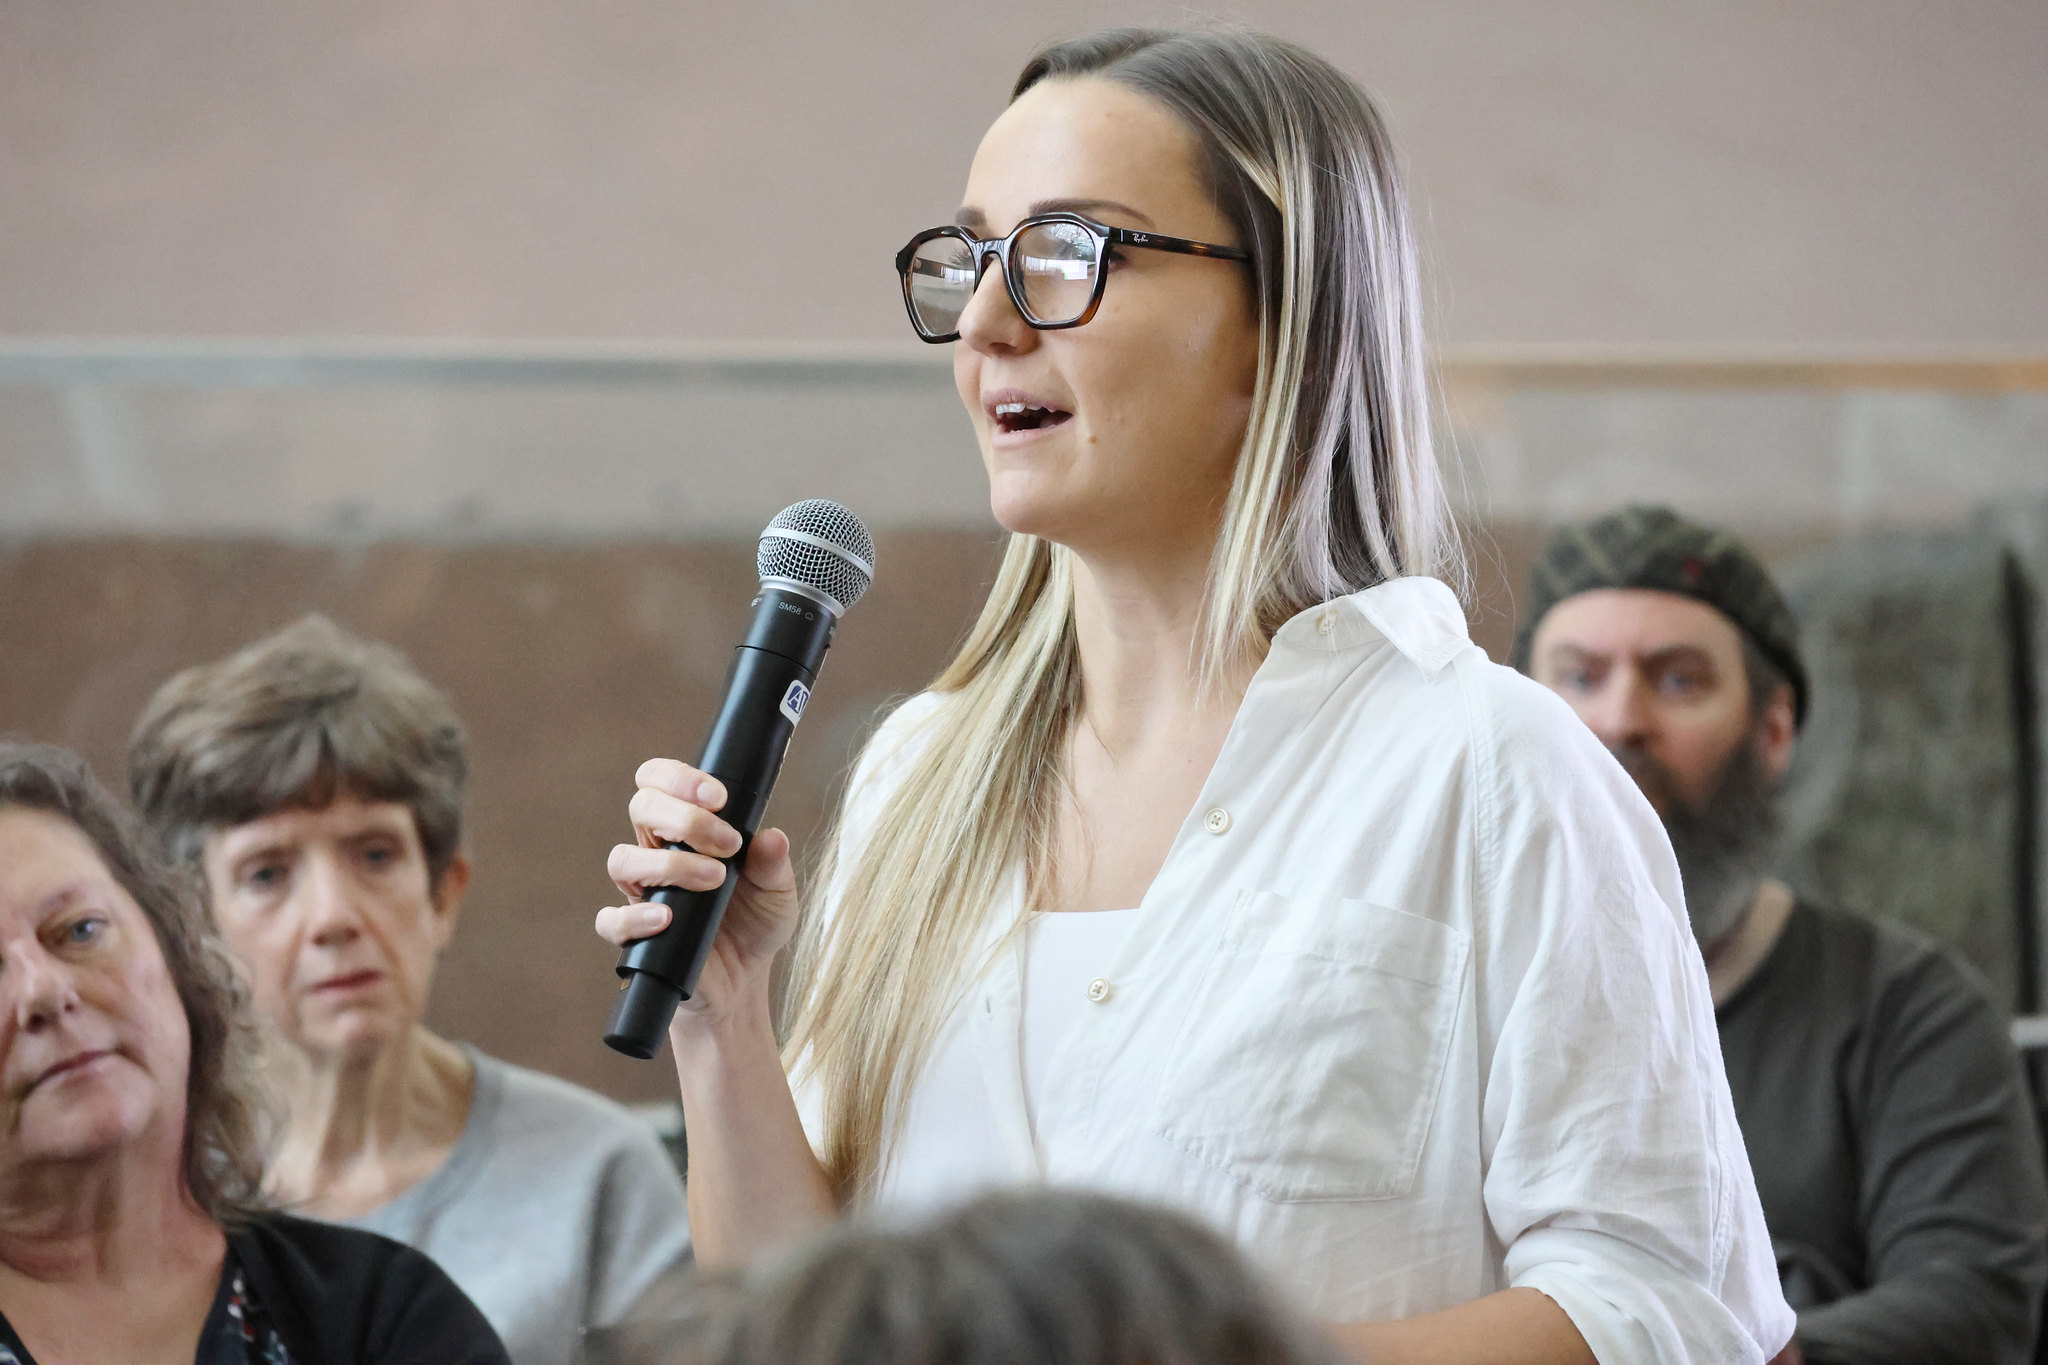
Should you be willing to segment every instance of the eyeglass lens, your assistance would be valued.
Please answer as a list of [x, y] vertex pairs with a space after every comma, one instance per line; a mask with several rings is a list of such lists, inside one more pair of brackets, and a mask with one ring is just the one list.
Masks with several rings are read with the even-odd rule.
[[[1057, 221], [1032, 225], [1017, 235], [1010, 254], [1012, 280], [1030, 321], [1042, 324], [1071, 323], [1085, 312], [1094, 292], [1100, 256], [1095, 236], [1079, 224]], [[932, 336], [954, 334], [976, 287], [973, 249], [958, 238], [946, 236], [931, 239], [917, 247], [908, 267], [910, 297], [922, 328]]]

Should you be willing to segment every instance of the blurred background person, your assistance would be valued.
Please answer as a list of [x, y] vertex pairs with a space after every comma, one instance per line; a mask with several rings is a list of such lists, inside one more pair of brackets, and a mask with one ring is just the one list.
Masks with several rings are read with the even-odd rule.
[[1725, 1064], [1789, 1301], [1800, 1313], [1795, 1343], [1815, 1365], [2015, 1365], [2032, 1359], [2048, 1262], [2048, 1197], [2026, 1083], [2004, 1023], [1973, 971], [1911, 929], [1805, 901], [1771, 874], [1777, 825], [1774, 800], [1807, 707], [1808, 683], [1790, 610], [1763, 563], [1735, 538], [1657, 507], [1631, 507], [1555, 533], [1530, 573], [1515, 661], [1569, 702], [1635, 779], [1670, 833], [1714, 998]]
[[651, 1130], [612, 1101], [438, 1037], [423, 1025], [438, 954], [449, 941], [471, 872], [461, 846], [466, 737], [449, 703], [394, 650], [355, 638], [317, 616], [163, 684], [135, 729], [129, 762], [133, 795], [175, 855], [201, 872], [222, 931], [247, 968], [268, 1038], [265, 1076], [285, 1108], [285, 1128], [267, 1177], [271, 1196], [309, 1215], [378, 1231], [416, 1246], [445, 1266], [497, 1327], [517, 1365], [567, 1365], [581, 1329], [613, 1320], [689, 1251], [681, 1180]]
[[303, 1220], [271, 1209], [260, 1189], [262, 1105], [250, 1067], [253, 1040], [242, 987], [201, 905], [163, 860], [152, 838], [64, 750], [0, 742], [0, 1289], [0, 1363], [30, 1365], [282, 1365], [351, 1362], [379, 1365], [503, 1365], [505, 1352], [484, 1317], [440, 1269], [413, 1249], [369, 1233]]
[[673, 1365], [1185, 1365], [1337, 1365], [1341, 1357], [1297, 1310], [1257, 1278], [1235, 1246], [1205, 1227], [1168, 1210], [1098, 1194], [1041, 1189], [984, 1195], [952, 1211], [909, 1225], [857, 1219], [832, 1228], [748, 1276], [713, 1281], [701, 1288], [692, 1344], [673, 1358]]

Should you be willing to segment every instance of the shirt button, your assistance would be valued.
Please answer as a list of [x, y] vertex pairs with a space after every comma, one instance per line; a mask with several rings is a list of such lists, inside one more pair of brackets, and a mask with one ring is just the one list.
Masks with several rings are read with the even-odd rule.
[[1325, 612], [1318, 617], [1315, 628], [1318, 634], [1326, 636], [1330, 634], [1334, 628], [1334, 612]]
[[1221, 835], [1231, 827], [1232, 817], [1227, 810], [1219, 806], [1212, 808], [1205, 814], [1204, 825], [1207, 831], [1213, 835]]
[[1092, 1002], [1099, 1003], [1106, 1001], [1112, 993], [1111, 984], [1104, 978], [1099, 977], [1091, 980], [1086, 989], [1087, 998]]

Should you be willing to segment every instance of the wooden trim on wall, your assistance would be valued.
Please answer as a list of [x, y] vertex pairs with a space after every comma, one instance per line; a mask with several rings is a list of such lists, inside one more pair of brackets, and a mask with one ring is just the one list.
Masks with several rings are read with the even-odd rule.
[[[328, 338], [56, 337], [0, 335], [0, 384], [275, 388], [465, 384], [554, 385], [558, 384], [804, 386], [847, 383], [951, 386], [948, 349], [900, 344], [696, 343], [647, 340], [477, 340], [442, 338]], [[1451, 392], [1546, 389], [1847, 390], [1920, 390], [1970, 394], [2048, 392], [2048, 350], [1898, 353], [1817, 350], [1800, 352], [1451, 346], [1437, 357], [1441, 381]]]
[[1608, 350], [1446, 348], [1438, 361], [1446, 388], [1530, 389], [1877, 390], [1922, 390], [1974, 394], [2048, 392], [2048, 353], [1993, 352], [1940, 354], [1671, 352]]

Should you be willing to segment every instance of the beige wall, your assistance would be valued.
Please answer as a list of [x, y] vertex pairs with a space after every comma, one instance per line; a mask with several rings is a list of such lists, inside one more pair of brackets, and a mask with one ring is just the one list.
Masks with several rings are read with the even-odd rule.
[[854, 3], [466, 0], [193, 0], [7, 0], [0, 11], [0, 333], [640, 336], [702, 339], [896, 339], [904, 335], [886, 259], [911, 229], [950, 211], [974, 143], [1035, 40], [1111, 22], [1213, 14], [1304, 40], [1361, 78], [1381, 98], [1414, 171], [1445, 336], [1456, 343], [1925, 348], [2047, 345], [2048, 7], [2035, 0], [1826, 0], [1675, 5], [1626, 0], [1285, 0], [1229, 6], [1046, 1], [1001, 9], [912, 0]]

